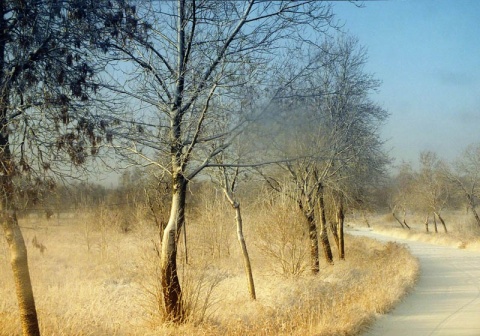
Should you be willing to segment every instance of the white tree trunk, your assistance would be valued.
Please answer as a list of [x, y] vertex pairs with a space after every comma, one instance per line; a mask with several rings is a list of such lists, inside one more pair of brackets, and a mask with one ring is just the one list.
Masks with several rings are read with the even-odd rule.
[[256, 295], [254, 282], [250, 260], [243, 232], [243, 223], [241, 215], [240, 204], [235, 202], [234, 208], [236, 213], [235, 217], [237, 229], [237, 238], [240, 244], [242, 252], [244, 262], [244, 266], [247, 279], [250, 296], [251, 300], [256, 300]]
[[182, 177], [179, 180], [174, 182], [170, 215], [168, 223], [164, 230], [162, 239], [161, 260], [162, 289], [163, 293], [166, 313], [166, 319], [173, 322], [181, 322], [184, 318], [184, 313], [182, 301], [182, 293], [177, 270], [177, 235], [184, 222], [186, 190], [186, 182]]
[[224, 192], [229, 202], [235, 211], [235, 217], [237, 233], [237, 238], [241, 247], [244, 264], [245, 271], [247, 279], [250, 296], [251, 300], [256, 300], [256, 294], [251, 264], [243, 232], [243, 221], [241, 216], [241, 212], [240, 203], [236, 201], [231, 193], [224, 187]]

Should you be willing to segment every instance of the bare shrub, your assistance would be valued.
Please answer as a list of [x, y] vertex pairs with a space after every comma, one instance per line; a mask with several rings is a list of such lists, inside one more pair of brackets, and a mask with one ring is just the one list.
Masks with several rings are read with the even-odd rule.
[[235, 224], [232, 218], [232, 211], [229, 207], [222, 193], [216, 193], [213, 190], [213, 194], [205, 193], [201, 199], [194, 207], [188, 217], [188, 222], [186, 226], [188, 237], [193, 237], [196, 243], [195, 249], [198, 249], [199, 255], [210, 257], [214, 259], [219, 259], [230, 256], [232, 251], [232, 245], [235, 235]]
[[214, 298], [213, 294], [215, 290], [223, 280], [227, 277], [225, 272], [220, 272], [205, 265], [203, 267], [196, 269], [188, 268], [183, 271], [183, 298], [186, 320], [194, 324], [199, 324], [208, 318], [218, 300]]
[[307, 236], [306, 225], [303, 217], [296, 207], [292, 205], [285, 199], [281, 199], [274, 204], [265, 204], [259, 214], [259, 224], [255, 229], [257, 237], [256, 245], [270, 261], [274, 272], [284, 275], [291, 275], [296, 276], [301, 274], [305, 271], [307, 266], [305, 260], [308, 252], [307, 245]]
[[134, 229], [137, 222], [137, 214], [138, 208], [133, 206], [117, 207], [118, 206], [112, 207], [104, 204], [100, 204], [94, 211], [94, 220], [96, 220], [98, 224], [97, 227], [101, 230], [107, 230], [111, 229], [116, 230], [122, 233], [128, 233]]

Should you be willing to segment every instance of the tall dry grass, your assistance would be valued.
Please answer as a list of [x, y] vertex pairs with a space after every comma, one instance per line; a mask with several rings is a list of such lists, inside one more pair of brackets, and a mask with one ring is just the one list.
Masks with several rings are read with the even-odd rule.
[[[234, 212], [220, 198], [201, 201], [187, 217], [187, 234], [188, 260], [186, 260], [182, 241], [179, 250], [179, 268], [189, 317], [187, 323], [177, 326], [163, 324], [158, 275], [158, 229], [131, 209], [112, 209], [102, 207], [66, 214], [49, 221], [33, 216], [21, 219], [21, 224], [28, 246], [31, 272], [42, 334], [47, 335], [227, 335], [354, 335], [379, 314], [386, 311], [413, 285], [419, 266], [404, 247], [394, 244], [383, 244], [361, 238], [347, 237], [347, 261], [336, 261], [335, 266], [322, 264], [319, 276], [311, 276], [305, 272], [284, 272], [285, 260], [303, 265], [307, 262], [301, 250], [304, 243], [301, 221], [295, 212], [285, 204], [244, 206], [245, 235], [250, 250], [258, 300], [250, 301], [241, 256], [234, 232]], [[4, 237], [0, 235], [0, 336], [20, 335], [20, 330], [13, 284]], [[278, 247], [280, 243], [290, 244], [288, 252], [267, 253], [264, 246], [269, 243]], [[44, 245], [43, 254], [35, 245]], [[280, 260], [277, 253], [284, 253]]]

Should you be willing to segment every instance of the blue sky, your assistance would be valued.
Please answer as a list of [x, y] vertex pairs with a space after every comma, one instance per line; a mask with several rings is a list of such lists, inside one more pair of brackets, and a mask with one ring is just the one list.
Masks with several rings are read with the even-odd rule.
[[429, 0], [393, 1], [364, 1], [364, 8], [357, 8], [349, 2], [334, 2], [334, 10], [339, 20], [345, 25], [343, 29], [358, 37], [361, 44], [367, 48], [369, 57], [366, 71], [375, 74], [382, 82], [379, 92], [372, 97], [390, 113], [390, 117], [383, 129], [383, 137], [388, 140], [386, 146], [398, 164], [403, 160], [415, 163], [421, 150], [431, 150], [448, 160], [452, 160], [460, 154], [468, 144], [480, 141], [480, 1], [472, 0]]

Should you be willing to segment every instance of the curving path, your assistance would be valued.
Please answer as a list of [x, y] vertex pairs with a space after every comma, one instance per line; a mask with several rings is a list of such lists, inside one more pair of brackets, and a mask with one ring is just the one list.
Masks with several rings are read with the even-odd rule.
[[366, 230], [357, 230], [348, 232], [353, 235], [362, 235], [384, 241], [395, 241], [406, 244], [410, 247], [411, 252], [420, 260], [420, 277], [415, 289], [392, 311], [388, 314], [380, 317], [363, 336], [475, 336], [480, 336], [480, 253], [400, 239], [385, 236]]

